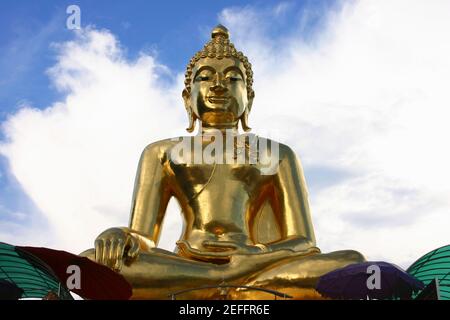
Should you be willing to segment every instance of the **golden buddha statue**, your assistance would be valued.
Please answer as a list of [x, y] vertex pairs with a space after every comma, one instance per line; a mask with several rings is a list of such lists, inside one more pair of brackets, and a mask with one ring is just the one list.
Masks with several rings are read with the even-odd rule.
[[[187, 67], [184, 90], [182, 94], [189, 119], [188, 131], [192, 133], [198, 120], [201, 125], [197, 135], [153, 142], [144, 149], [138, 167], [132, 203], [130, 226], [107, 229], [96, 238], [95, 249], [86, 250], [82, 254], [121, 273], [133, 285], [133, 299], [167, 299], [173, 292], [198, 287], [206, 288], [187, 292], [181, 298], [198, 299], [217, 299], [221, 293], [213, 286], [222, 284], [276, 290], [298, 299], [322, 298], [314, 289], [318, 278], [325, 273], [350, 264], [364, 261], [364, 257], [356, 251], [340, 251], [324, 254], [317, 248], [309, 209], [307, 189], [301, 165], [294, 152], [287, 146], [269, 139], [257, 138], [258, 146], [267, 141], [264, 156], [251, 151], [249, 140], [257, 136], [240, 133], [238, 127], [239, 120], [244, 131], [249, 131], [248, 118], [254, 96], [251, 65], [246, 57], [230, 43], [228, 30], [220, 25], [212, 30], [212, 39], [191, 60]], [[183, 232], [174, 253], [157, 247], [166, 209], [170, 198], [174, 196], [180, 206], [184, 220]], [[192, 159], [208, 150], [212, 141], [224, 138], [232, 142], [214, 149], [213, 161], [181, 161], [174, 151], [180, 148], [180, 140], [189, 141], [191, 137], [197, 142], [196, 147], [183, 149], [183, 159]], [[227, 292], [227, 297], [233, 299], [271, 299], [265, 292], [240, 287]], [[273, 161], [276, 165], [272, 172], [267, 172], [267, 162], [262, 159]]]

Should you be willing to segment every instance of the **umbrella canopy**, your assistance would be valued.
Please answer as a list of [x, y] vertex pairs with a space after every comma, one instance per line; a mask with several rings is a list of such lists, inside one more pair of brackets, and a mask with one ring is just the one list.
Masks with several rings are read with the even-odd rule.
[[14, 284], [14, 286], [19, 288], [22, 292], [21, 298], [42, 298], [50, 292], [56, 293], [60, 299], [73, 299], [68, 290], [59, 281], [57, 277], [50, 268], [41, 260], [28, 253], [24, 252], [20, 253], [16, 251], [14, 246], [0, 242], [0, 280], [3, 284], [3, 289], [7, 290], [6, 286], [8, 286], [9, 290], [13, 290], [10, 284]]
[[24, 292], [24, 290], [19, 287], [14, 283], [6, 280], [4, 279], [0, 279], [0, 300], [17, 300], [21, 298]]
[[80, 288], [74, 288], [70, 290], [86, 299], [105, 300], [128, 300], [132, 294], [132, 288], [122, 275], [113, 271], [107, 267], [94, 262], [87, 258], [78, 256], [65, 251], [56, 250], [39, 247], [25, 247], [16, 247], [16, 250], [23, 252], [28, 252], [46, 262], [55, 273], [62, 283], [67, 283], [68, 278], [73, 274], [67, 270], [69, 266], [78, 266], [80, 269]]
[[407, 270], [408, 273], [425, 283], [430, 283], [433, 281], [437, 281], [439, 294], [439, 299], [444, 300], [450, 300], [450, 244], [436, 249], [429, 252], [412, 264]]
[[[396, 265], [385, 262], [367, 262], [363, 263], [353, 264], [326, 274], [319, 279], [316, 290], [324, 296], [335, 299], [364, 299], [368, 298], [377, 299], [390, 299], [395, 298], [410, 299], [413, 292], [424, 288], [424, 284], [407, 273], [402, 269]], [[380, 271], [380, 284], [379, 288], [370, 288], [367, 284], [369, 277], [373, 276], [369, 268], [374, 265], [379, 267]]]

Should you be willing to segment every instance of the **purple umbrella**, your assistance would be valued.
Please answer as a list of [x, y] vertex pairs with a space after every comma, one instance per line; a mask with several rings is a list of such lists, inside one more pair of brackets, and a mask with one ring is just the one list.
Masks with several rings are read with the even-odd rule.
[[[316, 290], [325, 297], [336, 299], [364, 299], [368, 298], [377, 299], [390, 299], [394, 298], [407, 299], [411, 299], [412, 293], [424, 288], [424, 284], [412, 276], [396, 265], [385, 262], [374, 262], [376, 261], [348, 265], [348, 266], [338, 269], [321, 276], [317, 284]], [[376, 274], [379, 267], [379, 287], [375, 280]], [[369, 276], [371, 278], [368, 282]]]

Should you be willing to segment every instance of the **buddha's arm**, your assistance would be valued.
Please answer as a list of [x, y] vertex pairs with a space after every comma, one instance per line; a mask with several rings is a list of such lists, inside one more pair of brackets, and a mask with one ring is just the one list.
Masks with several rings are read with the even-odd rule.
[[129, 228], [140, 240], [141, 248], [151, 247], [158, 243], [164, 216], [171, 195], [164, 170], [165, 154], [164, 147], [155, 144], [151, 144], [145, 148], [140, 159], [136, 176], [132, 202], [130, 221]]
[[277, 172], [274, 177], [274, 191], [272, 204], [275, 212], [281, 225], [282, 240], [269, 244], [268, 248], [273, 251], [283, 249], [290, 249], [296, 251], [304, 251], [316, 247], [315, 237], [311, 219], [308, 198], [307, 188], [301, 164], [294, 152], [288, 147], [284, 145], [280, 145], [280, 154], [281, 160]]
[[124, 260], [133, 259], [142, 251], [150, 251], [158, 241], [163, 218], [168, 202], [170, 195], [166, 186], [166, 181], [163, 168], [164, 152], [158, 145], [152, 144], [147, 147], [143, 152], [141, 156], [136, 177], [132, 205], [130, 225], [128, 229], [127, 227], [111, 228], [106, 230], [97, 237], [95, 241], [95, 258], [97, 262], [105, 265], [115, 270], [121, 270]]

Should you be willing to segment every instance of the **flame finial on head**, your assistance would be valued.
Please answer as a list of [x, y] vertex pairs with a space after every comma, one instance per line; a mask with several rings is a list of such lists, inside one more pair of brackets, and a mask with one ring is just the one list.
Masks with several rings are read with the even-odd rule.
[[219, 36], [226, 37], [224, 38], [229, 39], [229, 33], [228, 29], [224, 26], [220, 24], [219, 24], [212, 30], [211, 37], [213, 39]]

